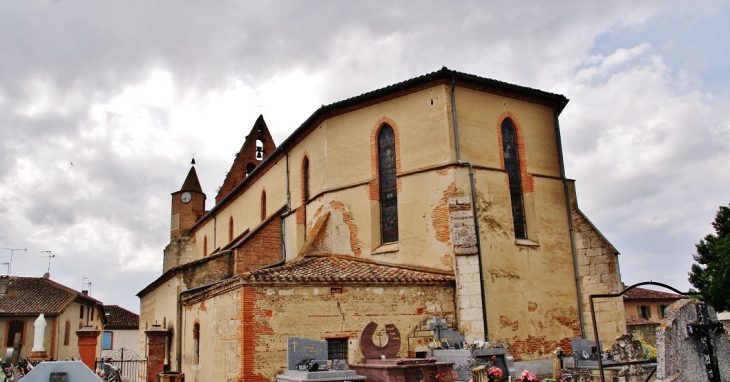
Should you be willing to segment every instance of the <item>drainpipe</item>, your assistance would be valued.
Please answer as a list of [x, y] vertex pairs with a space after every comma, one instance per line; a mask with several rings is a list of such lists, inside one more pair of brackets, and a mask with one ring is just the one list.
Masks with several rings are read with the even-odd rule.
[[182, 308], [181, 297], [185, 290], [178, 292], [177, 301], [177, 321], [175, 330], [177, 331], [176, 336], [176, 364], [178, 372], [182, 372], [181, 365], [181, 358], [182, 352], [181, 348], [182, 344], [182, 334], [183, 336], [182, 327]]
[[569, 100], [565, 100], [554, 112], [555, 122], [556, 138], [561, 176], [563, 184], [570, 239], [571, 248], [574, 270], [574, 275], [578, 306], [581, 337], [585, 339], [585, 324], [583, 315], [582, 296], [580, 281], [578, 272], [577, 255], [574, 236], [574, 230], [571, 206], [566, 175], [562, 150], [562, 146], [559, 122], [559, 115], [567, 104]]
[[477, 252], [479, 271], [482, 308], [482, 314], [484, 329], [484, 339], [487, 343], [489, 340], [485, 289], [484, 284], [485, 284], [481, 249], [480, 232], [477, 207], [477, 201], [474, 177], [474, 172], [472, 162], [461, 161], [458, 128], [455, 97], [455, 75], [452, 75], [451, 93], [452, 115], [453, 125], [455, 140], [455, 148], [457, 164], [461, 166], [468, 166], [470, 182], [472, 208], [474, 223]]

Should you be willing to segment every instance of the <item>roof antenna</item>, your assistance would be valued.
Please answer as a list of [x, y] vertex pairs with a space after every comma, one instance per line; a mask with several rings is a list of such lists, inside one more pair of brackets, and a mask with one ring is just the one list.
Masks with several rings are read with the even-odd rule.
[[46, 275], [48, 275], [48, 278], [50, 278], [50, 271], [51, 259], [55, 257], [56, 256], [51, 254], [52, 251], [48, 250], [49, 251], [39, 251], [42, 252], [47, 253], [47, 256], [42, 256], [42, 258], [48, 258], [48, 269]]
[[19, 251], [21, 250], [27, 252], [27, 249], [22, 249], [4, 248], [0, 248], [1, 249], [3, 249], [11, 251], [11, 257], [9, 262], [7, 263], [3, 263], [3, 265], [7, 264], [8, 266], [7, 265], [8, 270], [7, 271], [7, 275], [10, 276], [10, 274], [12, 262], [14, 251]]
[[[85, 289], [89, 295], [90, 295], [90, 288], [92, 283], [89, 278], [83, 277], [82, 282], [82, 290], [81, 288], [82, 294]], [[86, 289], [85, 288], [88, 284], [88, 289]]]

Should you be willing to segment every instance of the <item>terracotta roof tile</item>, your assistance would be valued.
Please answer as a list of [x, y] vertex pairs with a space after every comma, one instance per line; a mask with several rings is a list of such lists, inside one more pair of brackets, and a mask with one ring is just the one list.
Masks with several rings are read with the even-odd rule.
[[0, 314], [30, 314], [34, 315], [42, 313], [47, 314], [59, 314], [63, 312], [69, 304], [78, 298], [86, 300], [92, 303], [101, 304], [101, 302], [79, 292], [46, 278], [20, 277], [14, 277], [10, 276], [9, 282], [6, 295], [0, 296]]
[[139, 329], [139, 315], [123, 308], [117, 305], [104, 305], [104, 311], [107, 315], [107, 324], [105, 325], [105, 329]]
[[676, 294], [646, 289], [637, 287], [629, 291], [624, 295], [624, 299], [631, 300], [676, 300], [681, 299], [686, 297]]
[[251, 282], [275, 282], [298, 283], [319, 282], [334, 283], [347, 282], [403, 284], [424, 283], [452, 283], [456, 280], [451, 273], [431, 269], [388, 265], [344, 255], [329, 255], [327, 256], [311, 256], [300, 258], [275, 268], [259, 269], [244, 274], [243, 278]]
[[626, 316], [626, 324], [627, 326], [634, 325], [659, 325], [659, 323], [650, 321], [646, 319], [637, 316], [627, 315]]

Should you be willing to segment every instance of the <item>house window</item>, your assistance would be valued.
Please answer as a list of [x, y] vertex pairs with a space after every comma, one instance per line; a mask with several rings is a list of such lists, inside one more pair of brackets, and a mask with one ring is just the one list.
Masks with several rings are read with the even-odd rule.
[[113, 332], [109, 331], [104, 331], [102, 337], [102, 350], [112, 350], [113, 348]]
[[650, 306], [646, 305], [639, 305], [638, 308], [639, 317], [646, 319], [650, 319], [651, 317], [651, 311]]
[[378, 165], [380, 207], [381, 233], [381, 241], [383, 244], [398, 241], [398, 217], [397, 194], [396, 163], [395, 138], [393, 128], [388, 125], [384, 125], [381, 129], [378, 135]]
[[333, 339], [326, 339], [328, 348], [328, 360], [348, 360], [348, 338], [335, 338]]
[[309, 159], [305, 156], [303, 160], [302, 167], [302, 194], [303, 202], [307, 202], [310, 196], [309, 189]]
[[193, 363], [195, 364], [199, 364], [199, 354], [200, 332], [200, 325], [199, 323], [195, 323], [193, 327]]
[[82, 306], [84, 305], [80, 306], [80, 314], [79, 318], [82, 319], [84, 318], [84, 306]]
[[665, 310], [669, 307], [666, 305], [659, 305], [658, 308], [659, 318], [665, 318], [666, 316]]
[[23, 341], [23, 334], [24, 330], [25, 322], [21, 320], [13, 320], [8, 323], [8, 333], [6, 342], [6, 346], [12, 348], [14, 345], [15, 334], [20, 333], [21, 337], [21, 344]]
[[261, 200], [261, 206], [260, 210], [261, 212], [261, 221], [264, 221], [266, 217], [266, 192], [264, 191], [262, 191]]
[[63, 345], [67, 345], [66, 346], [70, 344], [70, 335], [71, 323], [68, 319], [65, 323], [64, 330], [64, 338]]
[[228, 235], [228, 239], [230, 243], [233, 239], [234, 225], [234, 221], [232, 215], [229, 219]]
[[521, 239], [527, 239], [526, 219], [525, 219], [519, 156], [518, 144], [515, 127], [509, 119], [505, 119], [502, 124], [501, 128], [503, 151], [505, 169], [508, 175], [509, 188], [514, 226], [515, 237]]
[[89, 310], [90, 316], [90, 320], [93, 321], [94, 319], [94, 309], [90, 307]]

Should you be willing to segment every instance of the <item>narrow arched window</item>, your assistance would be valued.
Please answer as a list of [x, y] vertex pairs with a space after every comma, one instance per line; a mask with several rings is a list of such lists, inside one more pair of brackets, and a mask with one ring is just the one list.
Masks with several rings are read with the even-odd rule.
[[233, 239], [234, 225], [234, 221], [232, 215], [229, 219], [228, 235], [228, 239], [230, 243]]
[[309, 189], [309, 159], [305, 156], [303, 160], [302, 167], [302, 192], [303, 202], [307, 202], [310, 196]]
[[64, 332], [64, 336], [63, 345], [69, 345], [70, 343], [70, 338], [71, 322], [68, 320], [66, 320], [65, 323]]
[[203, 243], [203, 255], [204, 257], [207, 256], [207, 252], [208, 243], [207, 236], [204, 236]]
[[505, 170], [507, 171], [508, 177], [512, 213], [513, 217], [515, 238], [527, 239], [526, 219], [525, 219], [521, 177], [520, 166], [520, 158], [515, 127], [509, 119], [505, 119], [502, 124], [501, 129], [502, 140]]
[[199, 347], [200, 339], [200, 324], [196, 322], [193, 326], [193, 363], [195, 364], [199, 364], [199, 356], [200, 356], [199, 352], [200, 346]]
[[261, 214], [261, 221], [264, 221], [267, 215], [266, 212], [266, 192], [264, 191], [262, 191], [261, 200], [261, 210], [260, 208]]
[[397, 194], [396, 167], [395, 137], [392, 127], [388, 125], [384, 125], [381, 129], [378, 135], [378, 161], [379, 191], [381, 230], [381, 243], [388, 243], [398, 241], [398, 217]]

